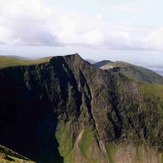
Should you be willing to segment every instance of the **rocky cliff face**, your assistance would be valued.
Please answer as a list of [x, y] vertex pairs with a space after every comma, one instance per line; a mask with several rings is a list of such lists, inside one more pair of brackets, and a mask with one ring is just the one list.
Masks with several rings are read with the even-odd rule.
[[[94, 67], [82, 59], [78, 54], [61, 57], [53, 57], [47, 62], [34, 65], [24, 66], [19, 66], [4, 68], [0, 70], [0, 144], [7, 146], [28, 157], [38, 162], [48, 163], [55, 162], [74, 162], [79, 163], [90, 162], [125, 162], [129, 160], [128, 162], [141, 162], [153, 160], [161, 161], [163, 146], [163, 101], [162, 94], [149, 94], [146, 90], [150, 85], [139, 84], [130, 80], [126, 77], [119, 73], [111, 72], [99, 69]], [[122, 151], [126, 149], [126, 154]]]

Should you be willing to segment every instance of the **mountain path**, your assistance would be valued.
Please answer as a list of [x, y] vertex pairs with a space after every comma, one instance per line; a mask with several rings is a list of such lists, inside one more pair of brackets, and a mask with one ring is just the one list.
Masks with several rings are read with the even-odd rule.
[[87, 163], [87, 162], [84, 158], [81, 152], [78, 144], [79, 144], [79, 142], [81, 139], [83, 135], [84, 131], [84, 128], [79, 134], [77, 137], [74, 145], [75, 155], [78, 156], [76, 161], [74, 162], [76, 163], [80, 162]]
[[76, 140], [76, 143], [75, 143], [79, 149], [79, 147], [78, 144], [82, 137], [84, 132], [84, 129], [83, 129], [78, 136]]

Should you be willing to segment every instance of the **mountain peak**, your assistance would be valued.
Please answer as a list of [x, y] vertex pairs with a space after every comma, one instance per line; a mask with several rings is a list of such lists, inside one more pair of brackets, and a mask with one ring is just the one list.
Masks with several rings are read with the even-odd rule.
[[65, 56], [71, 56], [78, 57], [82, 58], [81, 57], [78, 53], [73, 53], [75, 54], [70, 54]]
[[73, 53], [75, 54], [70, 54], [63, 57], [65, 58], [69, 58], [77, 60], [81, 60], [82, 59], [83, 60], [79, 54], [77, 53]]

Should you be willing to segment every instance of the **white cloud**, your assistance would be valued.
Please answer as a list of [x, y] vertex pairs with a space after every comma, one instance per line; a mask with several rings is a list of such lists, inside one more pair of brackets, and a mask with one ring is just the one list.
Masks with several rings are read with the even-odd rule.
[[[151, 9], [152, 5], [151, 6], [152, 2], [151, 4], [152, 1], [148, 0], [110, 0], [112, 1], [107, 1], [107, 4], [109, 8], [117, 11], [121, 11], [132, 12], [130, 13], [135, 12], [145, 12]], [[157, 3], [159, 2], [154, 2]]]
[[141, 8], [137, 6], [130, 5], [127, 3], [120, 3], [116, 4], [113, 4], [109, 6], [110, 8], [115, 10], [122, 11], [127, 11], [138, 12], [142, 11], [142, 8]]
[[157, 28], [152, 30], [149, 34], [147, 38], [147, 40], [149, 44], [152, 48], [161, 49], [163, 49], [163, 27], [159, 28]]
[[[153, 50], [163, 50], [163, 28], [158, 28], [136, 27], [127, 25], [123, 25], [117, 26], [111, 25], [105, 20], [101, 14], [94, 15], [90, 15], [69, 10], [56, 6], [50, 6], [40, 0], [0, 0], [0, 42], [8, 44], [42, 46], [42, 45], [49, 46], [66, 46], [77, 45], [93, 47], [101, 47], [103, 46], [109, 49], [130, 49]], [[118, 9], [123, 9], [128, 10], [133, 9], [138, 10], [138, 8], [131, 6], [120, 5]]]
[[101, 14], [97, 14], [96, 17], [98, 19], [103, 19], [103, 16]]
[[138, 27], [130, 26], [132, 27], [126, 26], [122, 26], [120, 27], [111, 27], [110, 31], [107, 37], [108, 40], [107, 41], [110, 46], [110, 48], [117, 49], [125, 49], [142, 50], [163, 50], [163, 28], [156, 28], [142, 27]]

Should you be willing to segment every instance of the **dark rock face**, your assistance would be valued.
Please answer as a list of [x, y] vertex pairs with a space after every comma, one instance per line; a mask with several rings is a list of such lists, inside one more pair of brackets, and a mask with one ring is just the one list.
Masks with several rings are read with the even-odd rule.
[[[105, 144], [107, 143], [132, 142], [136, 144], [142, 144], [157, 148], [161, 151], [163, 150], [163, 137], [162, 106], [161, 99], [157, 99], [157, 104], [154, 103], [156, 97], [145, 97], [137, 84], [120, 74], [101, 70], [92, 66], [87, 62], [80, 58], [78, 54], [61, 57], [54, 57], [48, 62], [36, 65], [28, 66], [20, 66], [0, 69], [0, 144], [7, 146], [32, 159], [39, 162], [63, 162], [64, 158], [60, 154], [58, 150], [59, 145], [55, 135], [58, 125], [61, 121], [65, 123], [71, 121], [71, 133], [74, 144], [80, 130], [92, 125], [97, 134], [96, 138], [97, 142], [101, 141]], [[159, 120], [156, 123], [155, 119]]]
[[[51, 78], [47, 73], [44, 79], [40, 79], [37, 75], [37, 80], [34, 76], [36, 75], [35, 67], [16, 67], [12, 68], [4, 69], [4, 71], [1, 71], [0, 98], [0, 124], [2, 129], [0, 135], [1, 144], [8, 146], [25, 155], [39, 161], [39, 159], [43, 161], [48, 159], [50, 163], [50, 159], [55, 160], [55, 153], [58, 153], [57, 148], [58, 144], [54, 137], [55, 130], [57, 123], [57, 116], [53, 110], [51, 99], [49, 97], [45, 82], [46, 78]], [[40, 142], [43, 144], [40, 147]], [[41, 74], [46, 72], [43, 71]]]

